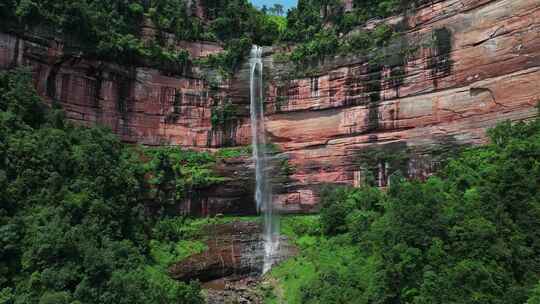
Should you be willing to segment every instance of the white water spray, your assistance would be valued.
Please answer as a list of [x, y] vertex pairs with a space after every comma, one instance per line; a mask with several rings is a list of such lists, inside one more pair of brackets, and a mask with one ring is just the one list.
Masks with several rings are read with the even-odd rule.
[[256, 165], [256, 183], [255, 196], [258, 212], [262, 212], [264, 217], [264, 257], [263, 274], [269, 270], [276, 259], [279, 248], [279, 220], [278, 215], [272, 203], [272, 191], [269, 179], [269, 172], [268, 159], [264, 123], [263, 86], [263, 76], [262, 48], [257, 46], [253, 46], [250, 55], [250, 86], [251, 120], [253, 155]]

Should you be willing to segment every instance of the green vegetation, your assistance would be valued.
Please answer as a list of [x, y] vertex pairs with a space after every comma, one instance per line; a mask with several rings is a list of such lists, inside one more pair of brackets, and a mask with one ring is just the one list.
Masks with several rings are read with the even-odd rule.
[[206, 152], [198, 152], [174, 148], [163, 147], [159, 148], [152, 148], [143, 150], [143, 157], [149, 157], [149, 161], [144, 166], [148, 183], [150, 187], [149, 194], [151, 200], [157, 203], [153, 210], [162, 214], [174, 214], [179, 201], [185, 198], [197, 196], [198, 192], [212, 185], [218, 184], [225, 181], [225, 177], [217, 176], [213, 170], [216, 160], [215, 156]]
[[[248, 53], [251, 45], [293, 44], [298, 45], [288, 57], [300, 66], [306, 63], [317, 63], [327, 57], [338, 54], [353, 53], [360, 55], [377, 54], [380, 48], [387, 45], [398, 36], [401, 29], [381, 24], [371, 31], [357, 29], [368, 20], [399, 13], [423, 4], [427, 0], [382, 0], [356, 1], [352, 11], [346, 13], [338, 0], [301, 0], [296, 8], [289, 10], [286, 15], [281, 6], [258, 10], [247, 0], [201, 0], [204, 21], [197, 16], [197, 8], [183, 0], [158, 0], [154, 1], [132, 0], [96, 1], [13, 0], [0, 4], [1, 23], [17, 31], [34, 31], [46, 36], [61, 38], [65, 43], [65, 50], [70, 53], [130, 64], [149, 65], [181, 74], [192, 61], [187, 50], [177, 49], [176, 41], [219, 41], [225, 48], [224, 52], [197, 60], [197, 64], [217, 69], [225, 76], [232, 74]], [[142, 37], [144, 25], [153, 24], [158, 30], [155, 37]]]
[[233, 158], [242, 157], [248, 156], [248, 157], [252, 155], [252, 147], [250, 146], [240, 146], [242, 147], [223, 148], [219, 149], [215, 154], [217, 158], [225, 159], [229, 158]]
[[[285, 24], [283, 17], [268, 15], [257, 10], [246, 0], [222, 1], [203, 1], [207, 23], [194, 15], [194, 7], [188, 7], [186, 0], [159, 0], [155, 1], [129, 0], [100, 1], [96, 0], [72, 1], [40, 0], [14, 0], [0, 3], [1, 23], [21, 32], [30, 30], [52, 37], [57, 37], [65, 40], [67, 53], [71, 52], [127, 64], [139, 64], [155, 66], [180, 73], [190, 60], [187, 50], [176, 49], [175, 42], [182, 40], [206, 40], [223, 42], [226, 52], [199, 62], [220, 69], [228, 74], [232, 72], [249, 50], [251, 44], [269, 45], [276, 41]], [[141, 29], [148, 19], [158, 28], [157, 36], [148, 41], [143, 41]]]
[[[173, 66], [179, 69], [187, 63], [189, 55], [185, 50], [176, 50], [162, 39], [155, 40], [145, 45], [140, 37], [140, 29], [145, 17], [155, 20], [158, 28], [164, 28], [168, 25], [173, 26], [180, 22], [178, 17], [172, 19], [170, 6], [162, 5], [168, 1], [152, 1], [152, 6], [144, 6], [142, 1], [135, 0], [127, 1], [99, 1], [93, 0], [75, 1], [29, 0], [8, 1], [7, 8], [2, 10], [8, 16], [2, 21], [19, 31], [34, 30], [47, 36], [58, 37], [65, 40], [67, 54], [83, 52], [84, 56], [97, 57], [122, 63], [135, 64], [143, 64], [148, 61], [163, 67]], [[186, 11], [177, 8], [175, 12]]]
[[[155, 0], [147, 2], [151, 4], [145, 10], [145, 16], [152, 20], [154, 25], [164, 33], [173, 33], [176, 39], [183, 40], [215, 40], [215, 36], [213, 36], [211, 32], [206, 32], [204, 26], [199, 18], [193, 18], [185, 0]], [[133, 4], [134, 5], [142, 5], [138, 3]]]
[[241, 221], [246, 221], [255, 222], [260, 220], [260, 217], [228, 217], [206, 218], [192, 219], [184, 217], [170, 217], [164, 218], [155, 224], [152, 231], [152, 239], [149, 244], [150, 255], [155, 263], [152, 268], [161, 271], [165, 274], [169, 266], [186, 258], [194, 254], [202, 252], [208, 248], [205, 242], [207, 237], [204, 233], [205, 228], [215, 225]]
[[496, 303], [505, 304], [538, 303], [540, 272], [540, 119], [526, 123], [503, 123], [488, 132], [493, 142], [486, 146], [466, 150], [449, 162], [439, 177], [433, 177], [425, 182], [403, 180], [396, 177], [386, 192], [367, 186], [360, 188], [329, 188], [322, 192], [322, 208], [319, 220], [315, 217], [285, 219], [283, 224], [285, 233], [294, 239], [302, 251], [300, 255], [275, 268], [270, 275], [279, 281], [274, 287], [274, 296], [269, 298], [269, 303], [431, 303]]
[[[424, 0], [383, 0], [355, 1], [352, 11], [345, 12], [340, 1], [332, 0], [299, 0], [298, 7], [289, 11], [287, 15], [287, 29], [281, 36], [281, 41], [297, 45], [289, 55], [289, 59], [295, 63], [300, 72], [306, 72], [306, 67], [315, 66], [326, 59], [336, 55], [351, 54], [366, 57], [370, 62], [378, 64], [383, 63], [387, 64], [392, 60], [389, 56], [400, 57], [397, 63], [390, 63], [391, 66], [401, 63], [405, 57], [412, 53], [419, 46], [410, 46], [403, 42], [402, 35], [404, 29], [401, 24], [392, 26], [383, 23], [378, 25], [373, 30], [361, 29], [368, 20], [387, 17], [393, 14], [405, 13], [409, 10], [429, 2]], [[386, 54], [382, 49], [391, 45], [398, 49]]]
[[285, 22], [283, 17], [272, 15], [259, 11], [247, 0], [203, 0], [202, 3], [206, 11], [206, 16], [210, 21], [209, 29], [217, 39], [224, 43], [225, 51], [219, 54], [210, 56], [200, 61], [200, 64], [216, 68], [224, 75], [228, 75], [232, 74], [249, 52], [252, 44], [263, 45], [270, 45], [278, 40], [281, 32], [285, 27]]
[[407, 166], [409, 158], [412, 152], [408, 150], [405, 144], [389, 144], [376, 147], [378, 146], [358, 151], [355, 158], [355, 165], [362, 169], [363, 181], [364, 184], [372, 186], [376, 186], [376, 181], [375, 177], [377, 176], [379, 169], [379, 164], [388, 164], [388, 172], [385, 173], [389, 176], [402, 176], [404, 172], [407, 172]]
[[204, 240], [197, 234], [203, 227], [218, 220], [192, 220], [177, 216], [177, 207], [180, 200], [193, 195], [204, 188], [225, 180], [213, 172], [212, 168], [219, 155], [168, 148], [148, 148], [125, 146], [108, 129], [76, 127], [64, 119], [62, 111], [44, 106], [33, 88], [30, 71], [22, 70], [0, 72], [0, 303], [202, 303], [197, 284], [180, 283], [169, 278], [166, 271], [170, 264], [205, 249]]
[[[198, 41], [203, 40], [220, 42], [224, 47], [224, 51], [195, 61], [196, 64], [216, 69], [227, 78], [236, 70], [247, 55], [251, 45], [295, 44], [294, 50], [286, 56], [300, 67], [315, 65], [326, 58], [341, 54], [356, 54], [377, 61], [381, 60], [381, 48], [399, 40], [401, 28], [381, 24], [373, 30], [363, 30], [358, 27], [373, 18], [379, 18], [406, 11], [426, 2], [425, 0], [382, 0], [356, 1], [352, 11], [346, 13], [338, 0], [300, 0], [297, 7], [285, 13], [280, 5], [259, 10], [247, 0], [219, 1], [202, 0], [204, 21], [196, 15], [196, 8], [184, 0], [159, 0], [155, 1], [133, 0], [122, 1], [118, 0], [104, 2], [95, 0], [74, 1], [28, 0], [15, 0], [0, 4], [2, 23], [18, 31], [33, 31], [53, 37], [59, 37], [65, 41], [67, 53], [79, 54], [123, 63], [155, 66], [170, 72], [183, 73], [192, 61], [187, 51], [177, 47], [175, 42], [189, 40]], [[156, 36], [143, 39], [142, 28], [150, 22], [158, 29]], [[434, 66], [449, 65], [449, 60], [435, 58]], [[403, 57], [412, 51], [403, 46], [399, 51]], [[441, 35], [436, 34], [435, 40]]]
[[213, 129], [224, 128], [236, 123], [237, 119], [237, 106], [229, 101], [217, 106], [212, 107], [211, 121]]

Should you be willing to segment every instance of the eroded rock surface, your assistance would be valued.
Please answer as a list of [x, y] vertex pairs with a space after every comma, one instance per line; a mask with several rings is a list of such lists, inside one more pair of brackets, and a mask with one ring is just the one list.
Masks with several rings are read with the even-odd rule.
[[[211, 120], [212, 110], [224, 103], [231, 86], [229, 81], [219, 81], [211, 85], [205, 78], [204, 72], [188, 64], [170, 71], [144, 62], [131, 66], [88, 59], [78, 52], [53, 36], [40, 32], [12, 32], [0, 30], [0, 70], [20, 65], [27, 65], [33, 70], [34, 82], [39, 94], [50, 102], [55, 101], [65, 109], [68, 118], [81, 124], [90, 125], [103, 125], [109, 127], [125, 141], [151, 145], [177, 145], [196, 149], [249, 144], [249, 122], [241, 118], [243, 112], [249, 113], [248, 104], [235, 104], [240, 114], [238, 118], [219, 125], [213, 125]], [[200, 42], [179, 42], [178, 48], [188, 50], [193, 58], [203, 57], [222, 50], [221, 46], [214, 43]], [[152, 28], [144, 27], [142, 35], [155, 35]], [[245, 102], [240, 99], [231, 102]]]
[[[171, 266], [169, 270], [172, 277], [178, 280], [187, 281], [197, 279], [203, 282], [207, 282], [219, 279], [226, 278], [233, 281], [243, 278], [250, 277], [256, 277], [262, 273], [264, 251], [261, 224], [256, 222], [233, 222], [233, 223], [213, 225], [206, 227], [204, 234], [207, 239], [206, 243], [208, 247], [206, 251], [192, 256]], [[275, 256], [277, 262], [295, 254], [296, 250], [293, 246], [288, 243], [286, 237], [281, 238], [279, 253]]]
[[254, 215], [257, 213], [254, 201], [254, 185], [255, 181], [254, 174], [254, 166], [253, 162], [249, 156], [242, 156], [242, 157], [223, 159], [219, 160], [213, 169], [217, 175], [224, 177], [227, 181], [209, 187], [205, 189], [201, 189], [181, 202], [178, 209], [181, 214], [204, 217], [212, 216], [223, 214], [239, 216], [246, 215]]
[[[537, 116], [536, 104], [540, 99], [540, 2], [523, 0], [448, 0], [436, 2], [406, 16], [400, 16], [381, 21], [406, 27], [406, 34], [403, 40], [389, 48], [386, 59], [379, 65], [368, 64], [367, 60], [353, 55], [327, 60], [312, 77], [288, 79], [287, 64], [272, 63], [272, 57], [266, 58], [273, 68], [267, 108], [267, 129], [271, 140], [288, 153], [293, 171], [288, 192], [276, 197], [276, 201], [287, 211], [314, 210], [317, 205], [321, 184], [328, 183], [359, 185], [370, 175], [381, 187], [388, 184], [391, 174], [399, 170], [402, 175], [424, 179], [440, 167], [443, 153], [460, 146], [487, 143], [486, 130], [505, 120], [526, 120]], [[405, 47], [414, 47], [413, 55], [405, 57], [393, 56]]]
[[[223, 280], [218, 283], [218, 285], [209, 286], [205, 291], [207, 304], [260, 304], [264, 303], [264, 296], [259, 287], [261, 282], [261, 278], [250, 278], [252, 277], [234, 281], [228, 280]], [[206, 285], [202, 286], [206, 288]]]
[[[366, 27], [382, 22], [405, 28], [405, 38], [385, 51], [388, 58], [377, 66], [368, 64], [368, 60], [353, 54], [326, 60], [311, 77], [292, 77], [287, 65], [272, 61], [272, 50], [266, 49], [265, 67], [267, 83], [266, 106], [268, 138], [278, 145], [288, 162], [288, 178], [282, 180], [274, 201], [286, 212], [316, 212], [321, 185], [327, 183], [359, 185], [371, 177], [381, 186], [386, 186], [395, 172], [411, 177], [426, 178], [440, 167], [445, 153], [455, 147], [487, 143], [486, 130], [505, 120], [526, 120], [537, 116], [536, 104], [540, 94], [540, 2], [528, 0], [437, 0], [407, 15], [369, 22]], [[69, 118], [82, 124], [97, 124], [109, 126], [126, 141], [152, 145], [170, 144], [195, 149], [204, 149], [250, 144], [248, 77], [243, 68], [231, 80], [212, 84], [203, 80], [203, 71], [187, 65], [180, 74], [145, 66], [127, 66], [85, 59], [53, 37], [38, 33], [17, 33], [2, 31], [0, 35], [0, 69], [24, 64], [32, 67], [37, 91], [49, 101], [56, 100], [63, 106]], [[254, 201], [251, 194], [238, 195], [238, 179], [232, 179], [229, 187], [208, 190], [212, 195], [190, 205], [200, 209], [202, 215], [218, 212], [233, 213]], [[212, 125], [211, 114], [225, 100], [231, 100], [237, 110], [238, 116], [222, 125]], [[195, 58], [220, 51], [219, 45], [187, 42], [178, 46], [189, 50]], [[408, 47], [415, 50], [405, 58], [393, 55]], [[153, 35], [151, 23], [144, 30], [145, 35]], [[219, 190], [229, 193], [221, 197]]]

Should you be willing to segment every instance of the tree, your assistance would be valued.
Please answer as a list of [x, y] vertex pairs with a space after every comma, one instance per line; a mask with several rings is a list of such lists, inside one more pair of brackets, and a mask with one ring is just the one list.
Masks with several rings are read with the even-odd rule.
[[275, 4], [274, 4], [272, 8], [269, 9], [269, 11], [270, 13], [278, 16], [282, 16], [284, 13], [284, 9], [283, 5], [277, 3]]
[[[0, 71], [0, 298], [3, 303], [11, 303], [15, 298], [17, 303], [106, 303], [200, 303], [199, 286], [180, 283], [172, 280], [162, 268], [152, 277], [144, 272], [156, 266], [149, 253], [149, 241], [153, 236], [151, 231], [159, 215], [148, 212], [147, 199], [151, 196], [148, 175], [161, 176], [160, 190], [165, 193], [169, 184], [175, 189], [181, 184], [187, 183], [182, 175], [176, 175], [167, 154], [167, 163], [164, 157], [152, 161], [159, 164], [160, 172], [148, 172], [139, 152], [121, 143], [119, 138], [110, 131], [99, 127], [91, 128], [73, 126], [53, 109], [45, 109], [33, 87], [29, 70]], [[203, 176], [188, 182], [195, 184], [206, 180]], [[204, 165], [206, 157], [194, 158]], [[168, 196], [162, 193], [166, 205]], [[160, 283], [154, 284], [157, 276]], [[177, 166], [176, 172], [183, 170]]]
[[[415, 181], [395, 180], [384, 195], [376, 190], [361, 189], [327, 188], [322, 193], [321, 222], [325, 235], [332, 243], [333, 252], [345, 251], [350, 246], [358, 246], [358, 255], [368, 255], [363, 263], [371, 263], [368, 272], [348, 273], [346, 267], [341, 270], [315, 269], [318, 278], [300, 286], [305, 302], [339, 298], [341, 302], [370, 303], [412, 303], [416, 304], [471, 303], [515, 304], [538, 303], [538, 286], [540, 263], [540, 168], [540, 118], [530, 122], [502, 123], [490, 131], [491, 144], [466, 150], [450, 161], [439, 177], [432, 177], [425, 182]], [[363, 286], [361, 278], [368, 284], [361, 294], [347, 295], [349, 282], [358, 282], [355, 287]]]

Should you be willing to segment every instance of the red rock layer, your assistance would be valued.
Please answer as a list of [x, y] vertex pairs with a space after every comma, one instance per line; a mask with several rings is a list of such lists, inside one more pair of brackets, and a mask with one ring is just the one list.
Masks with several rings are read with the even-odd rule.
[[[56, 101], [64, 108], [69, 119], [84, 124], [97, 124], [109, 127], [126, 141], [152, 145], [179, 145], [192, 148], [217, 147], [227, 145], [244, 145], [248, 143], [249, 130], [241, 119], [226, 126], [212, 126], [211, 118], [212, 108], [226, 101], [229, 83], [221, 83], [218, 88], [212, 88], [195, 69], [188, 67], [179, 75], [145, 67], [133, 67], [86, 59], [79, 55], [65, 54], [62, 43], [54, 40], [44, 39], [28, 34], [23, 36], [7, 33], [0, 33], [0, 70], [17, 65], [31, 66], [37, 91], [50, 102]], [[220, 51], [220, 47], [212, 43], [194, 42], [179, 42], [179, 47], [186, 49], [196, 58]]]
[[[317, 77], [290, 80], [286, 84], [276, 80], [284, 68], [267, 57], [265, 61], [269, 81], [267, 97], [267, 131], [272, 141], [280, 146], [290, 160], [291, 174], [275, 196], [276, 203], [289, 212], [316, 211], [321, 184], [328, 183], [359, 185], [366, 179], [366, 169], [362, 159], [369, 154], [365, 151], [386, 147], [386, 154], [408, 152], [404, 174], [421, 178], [428, 176], [440, 165], [436, 154], [450, 146], [486, 143], [486, 130], [502, 120], [518, 120], [529, 119], [537, 115], [536, 105], [540, 94], [540, 2], [528, 0], [445, 0], [426, 6], [405, 17], [389, 18], [386, 22], [407, 26], [406, 41], [411, 46], [422, 46], [401, 64], [389, 63], [376, 69], [354, 55], [334, 59], [325, 63]], [[245, 145], [250, 143], [248, 74], [244, 68], [230, 81], [212, 89], [196, 69], [187, 67], [181, 76], [146, 67], [128, 67], [97, 61], [90, 61], [75, 55], [66, 56], [61, 42], [36, 36], [0, 33], [0, 69], [22, 64], [31, 65], [39, 93], [51, 101], [56, 100], [64, 107], [69, 118], [83, 124], [100, 124], [110, 127], [126, 141], [152, 145], [176, 145], [199, 149], [229, 145]], [[236, 105], [240, 118], [223, 126], [212, 126], [212, 109], [229, 98]], [[207, 43], [181, 43], [178, 47], [186, 48], [196, 57], [219, 51], [219, 46]], [[374, 177], [381, 186], [386, 186], [393, 165], [385, 160], [375, 164]], [[448, 34], [450, 51], [443, 54], [427, 42], [437, 33]], [[221, 205], [234, 208], [232, 201], [217, 195], [205, 202], [221, 206], [199, 206], [202, 213], [213, 213], [205, 210], [225, 210]], [[252, 199], [252, 194], [233, 193], [236, 200]], [[142, 33], [150, 36], [155, 34], [149, 24]], [[248, 166], [237, 165], [240, 171]], [[390, 48], [387, 55], [397, 51]]]
[[[414, 177], [425, 178], [437, 167], [439, 160], [432, 157], [433, 151], [445, 145], [480, 144], [487, 142], [486, 130], [501, 121], [530, 119], [538, 114], [535, 106], [540, 98], [540, 2], [523, 0], [447, 0], [420, 9], [412, 16], [389, 19], [390, 23], [402, 22], [408, 24], [407, 41], [419, 45], [439, 29], [450, 32], [451, 50], [444, 59], [432, 46], [423, 46], [403, 64], [404, 77], [392, 77], [392, 65], [381, 66], [380, 75], [360, 59], [338, 58], [326, 65], [318, 77], [295, 79], [286, 83], [275, 81], [269, 89], [267, 111], [274, 113], [268, 116], [267, 129], [272, 139], [286, 151], [295, 170], [288, 192], [277, 197], [277, 202], [289, 211], [312, 210], [316, 207], [321, 183], [332, 183], [359, 185], [362, 181], [363, 173], [361, 157], [365, 151], [391, 144], [390, 154], [406, 150], [415, 152], [409, 158], [405, 174]], [[388, 184], [387, 163], [376, 165], [375, 176], [381, 186]]]

